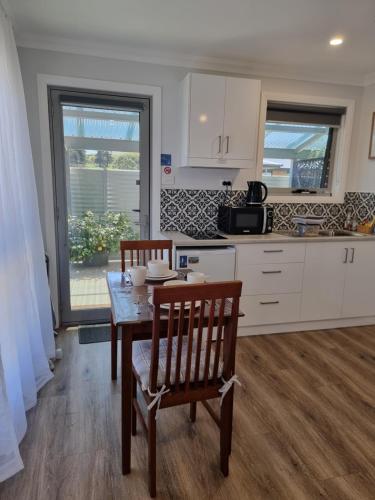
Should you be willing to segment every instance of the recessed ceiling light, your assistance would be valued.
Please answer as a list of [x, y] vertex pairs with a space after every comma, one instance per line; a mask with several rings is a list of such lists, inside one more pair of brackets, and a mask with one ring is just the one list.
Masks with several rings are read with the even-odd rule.
[[329, 43], [331, 44], [329, 45], [336, 46], [341, 45], [343, 42], [343, 38], [341, 37], [335, 37], [331, 39]]

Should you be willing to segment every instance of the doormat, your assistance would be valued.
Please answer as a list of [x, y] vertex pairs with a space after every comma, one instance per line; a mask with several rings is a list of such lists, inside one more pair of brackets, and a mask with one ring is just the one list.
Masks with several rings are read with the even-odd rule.
[[[106, 342], [111, 340], [111, 326], [108, 324], [101, 324], [99, 325], [83, 325], [78, 327], [79, 343], [83, 344]], [[121, 339], [121, 330], [118, 333], [118, 338]]]

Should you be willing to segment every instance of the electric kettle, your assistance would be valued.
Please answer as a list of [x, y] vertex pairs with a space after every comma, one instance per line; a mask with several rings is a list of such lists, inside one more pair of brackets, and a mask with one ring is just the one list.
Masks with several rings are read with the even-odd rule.
[[[248, 191], [246, 199], [246, 205], [260, 205], [266, 200], [268, 193], [268, 189], [266, 185], [262, 182], [258, 181], [248, 181]], [[263, 187], [264, 189], [264, 195], [263, 192]]]

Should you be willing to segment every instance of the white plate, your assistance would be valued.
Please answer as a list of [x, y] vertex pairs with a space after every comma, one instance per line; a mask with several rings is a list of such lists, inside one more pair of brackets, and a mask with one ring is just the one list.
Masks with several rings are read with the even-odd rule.
[[178, 272], [176, 271], [169, 271], [171, 272], [166, 275], [162, 276], [154, 276], [147, 273], [146, 278], [146, 280], [157, 281], [167, 280], [172, 279], [178, 276]]
[[170, 286], [183, 286], [189, 284], [185, 281], [183, 280], [169, 280], [164, 283], [163, 286], [169, 287]]
[[[160, 307], [164, 309], [170, 309], [170, 304], [160, 304]], [[181, 308], [181, 304], [179, 303], [175, 303], [175, 310], [179, 310]], [[185, 303], [185, 305], [184, 309], [186, 309], [190, 308], [191, 303]], [[148, 299], [149, 304], [152, 305], [153, 305], [152, 298], [152, 296], [151, 295]], [[198, 307], [199, 304], [196, 303], [196, 307]]]

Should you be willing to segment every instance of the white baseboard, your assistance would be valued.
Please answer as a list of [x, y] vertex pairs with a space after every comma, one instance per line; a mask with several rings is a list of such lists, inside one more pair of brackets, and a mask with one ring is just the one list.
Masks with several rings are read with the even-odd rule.
[[251, 326], [238, 327], [238, 336], [249, 336], [270, 334], [292, 332], [316, 330], [340, 328], [346, 327], [361, 326], [375, 325], [375, 316], [369, 317], [349, 318], [315, 321], [293, 323]]

